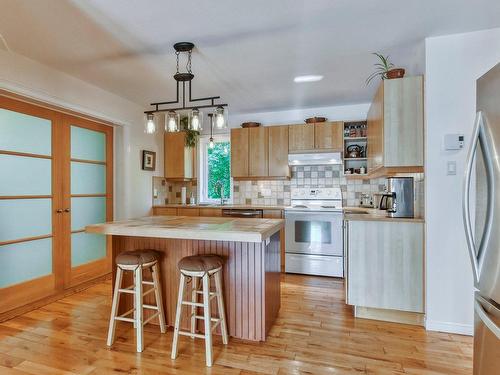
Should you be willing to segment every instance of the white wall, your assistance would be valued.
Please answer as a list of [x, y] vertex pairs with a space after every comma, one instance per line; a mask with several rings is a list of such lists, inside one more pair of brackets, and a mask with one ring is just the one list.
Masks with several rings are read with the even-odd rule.
[[129, 101], [68, 75], [55, 70], [37, 62], [11, 52], [0, 50], [0, 88], [29, 97], [109, 121], [118, 125], [115, 129], [115, 218], [119, 219], [147, 215], [151, 207], [152, 172], [141, 171], [141, 150], [145, 149], [157, 152], [157, 166], [155, 175], [163, 175], [163, 141], [161, 135], [156, 136], [150, 136], [143, 133], [143, 108]]
[[366, 119], [370, 103], [364, 103], [362, 104], [348, 105], [338, 106], [320, 107], [267, 112], [236, 114], [232, 115], [229, 111], [229, 121], [230, 127], [234, 128], [239, 127], [241, 123], [251, 121], [260, 122], [264, 125], [273, 125], [292, 124], [303, 123], [306, 118], [317, 116], [322, 117], [326, 117], [330, 120], [362, 120]]
[[[444, 134], [451, 133], [463, 133], [468, 146], [475, 116], [475, 104], [476, 98], [475, 83], [478, 78], [500, 61], [500, 28], [476, 32], [425, 39], [426, 65], [425, 101], [426, 111], [426, 162], [425, 166], [426, 178], [426, 311], [426, 329], [460, 333], [473, 334], [473, 284], [471, 268], [468, 258], [463, 227], [461, 207], [462, 197], [462, 182], [467, 148], [457, 152], [444, 151], [442, 143]], [[446, 163], [451, 160], [457, 161], [457, 176], [446, 176]]]

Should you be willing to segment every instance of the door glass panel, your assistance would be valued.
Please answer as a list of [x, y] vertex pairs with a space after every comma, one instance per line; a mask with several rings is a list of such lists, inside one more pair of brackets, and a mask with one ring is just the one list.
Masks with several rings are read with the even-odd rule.
[[81, 232], [79, 233], [72, 233], [71, 238], [71, 265], [74, 267], [106, 257], [106, 235], [92, 234]]
[[106, 161], [106, 137], [104, 133], [83, 128], [75, 126], [71, 126], [71, 158], [98, 161]]
[[51, 121], [46, 119], [36, 117], [4, 109], [0, 109], [0, 150], [29, 153], [43, 155], [51, 155]]
[[0, 242], [50, 234], [52, 233], [51, 199], [10, 199], [6, 200], [0, 200]]
[[0, 289], [15, 284], [31, 280], [39, 277], [48, 275], [52, 273], [52, 238], [37, 240], [0, 246], [0, 263], [1, 267], [0, 278]]
[[300, 243], [313, 243], [332, 244], [331, 232], [332, 234], [332, 223], [328, 221], [302, 221], [298, 220], [294, 222], [295, 224], [295, 242]]
[[71, 227], [72, 231], [84, 229], [87, 225], [91, 224], [102, 223], [106, 221], [106, 197], [75, 197], [71, 199]]
[[75, 162], [71, 162], [71, 194], [106, 194], [106, 165], [87, 163]]
[[1, 173], [0, 184], [0, 195], [51, 195], [51, 159], [46, 159], [0, 154], [0, 169]]

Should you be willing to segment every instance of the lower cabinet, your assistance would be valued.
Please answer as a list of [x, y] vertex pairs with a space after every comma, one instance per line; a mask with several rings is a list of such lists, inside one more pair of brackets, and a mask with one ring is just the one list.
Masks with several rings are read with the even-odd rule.
[[177, 208], [163, 207], [154, 207], [153, 210], [153, 215], [158, 216], [176, 216], [177, 214]]
[[420, 222], [411, 222], [363, 221], [352, 220], [346, 222], [346, 247], [345, 251], [347, 258], [347, 303], [354, 306], [404, 311], [409, 312], [424, 313], [424, 224]]

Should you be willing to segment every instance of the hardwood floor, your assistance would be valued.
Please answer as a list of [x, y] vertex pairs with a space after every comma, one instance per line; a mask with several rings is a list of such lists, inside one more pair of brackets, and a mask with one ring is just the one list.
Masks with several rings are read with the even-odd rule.
[[429, 332], [419, 327], [353, 318], [349, 307], [344, 304], [344, 289], [342, 280], [284, 274], [282, 278], [282, 309], [266, 343], [247, 342], [231, 338], [228, 347], [223, 347], [219, 336], [214, 339], [215, 365], [210, 369], [204, 367], [204, 341], [181, 337], [179, 345], [179, 358], [173, 362], [170, 358], [172, 327], [162, 336], [157, 326], [147, 326], [145, 333], [145, 352], [136, 354], [133, 327], [126, 323], [118, 323], [116, 343], [112, 349], [106, 348], [106, 337], [111, 301], [111, 282], [106, 282], [41, 308], [0, 324], [0, 375], [118, 374], [313, 374], [472, 374], [472, 337]]

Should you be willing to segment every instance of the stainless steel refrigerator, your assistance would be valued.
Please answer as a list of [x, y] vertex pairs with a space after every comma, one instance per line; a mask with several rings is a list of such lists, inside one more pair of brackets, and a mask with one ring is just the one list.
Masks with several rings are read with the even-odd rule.
[[495, 375], [500, 373], [500, 62], [477, 81], [477, 113], [465, 171], [463, 210], [467, 244], [472, 265], [475, 287], [474, 312], [474, 375]]

